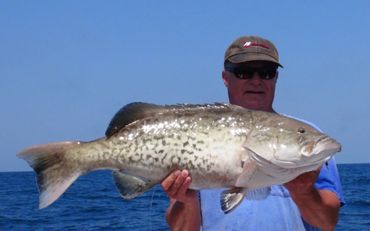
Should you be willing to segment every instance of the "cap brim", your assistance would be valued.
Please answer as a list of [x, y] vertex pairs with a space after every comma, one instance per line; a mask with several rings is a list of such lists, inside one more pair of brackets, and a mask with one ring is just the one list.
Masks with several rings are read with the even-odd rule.
[[270, 56], [263, 54], [260, 53], [256, 54], [251, 54], [249, 53], [248, 55], [240, 54], [235, 55], [228, 58], [228, 60], [232, 63], [240, 63], [254, 61], [267, 61], [272, 62], [277, 64], [278, 66], [283, 67], [280, 63], [275, 60], [277, 59], [275, 59]]

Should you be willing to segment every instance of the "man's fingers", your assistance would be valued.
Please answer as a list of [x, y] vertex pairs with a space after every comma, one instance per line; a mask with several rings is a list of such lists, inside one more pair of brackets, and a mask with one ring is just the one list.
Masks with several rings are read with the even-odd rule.
[[191, 183], [191, 177], [189, 176], [187, 176], [184, 181], [177, 193], [177, 195], [185, 195], [187, 192]]
[[168, 193], [169, 196], [174, 197], [176, 198], [179, 191], [188, 175], [189, 174], [187, 170], [183, 170], [178, 176], [174, 182], [171, 186], [167, 193]]
[[314, 185], [320, 172], [318, 171], [320, 170], [315, 170], [313, 171], [304, 173], [300, 175], [291, 181], [284, 184], [285, 187], [292, 193], [303, 193], [311, 189]]
[[189, 177], [189, 173], [187, 170], [179, 171], [181, 170], [176, 170], [167, 176], [161, 183], [161, 185], [163, 189], [167, 194], [170, 198], [176, 199], [180, 198], [185, 197], [186, 192], [191, 182], [191, 178]]
[[177, 170], [173, 172], [164, 179], [161, 183], [162, 188], [167, 192], [169, 190], [176, 180], [181, 173], [181, 171]]

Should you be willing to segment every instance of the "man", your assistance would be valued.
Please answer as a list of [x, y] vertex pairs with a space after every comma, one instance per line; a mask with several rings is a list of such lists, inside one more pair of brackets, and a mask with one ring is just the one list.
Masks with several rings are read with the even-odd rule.
[[[343, 201], [339, 177], [334, 158], [320, 169], [303, 174], [286, 184], [273, 186], [270, 194], [265, 200], [244, 200], [240, 206], [229, 214], [223, 214], [220, 209], [219, 200], [220, 190], [215, 189], [196, 191], [188, 189], [192, 179], [187, 170], [175, 171], [168, 176], [161, 184], [164, 190], [170, 198], [170, 205], [167, 211], [167, 221], [172, 230], [199, 230], [202, 226], [202, 230], [333, 230], [338, 220], [339, 208]], [[221, 75], [227, 89], [230, 103], [250, 109], [276, 113], [272, 107], [278, 74], [277, 69], [282, 66], [279, 62], [277, 49], [270, 41], [256, 36], [245, 36], [234, 41], [226, 51], [225, 56], [224, 70]]]

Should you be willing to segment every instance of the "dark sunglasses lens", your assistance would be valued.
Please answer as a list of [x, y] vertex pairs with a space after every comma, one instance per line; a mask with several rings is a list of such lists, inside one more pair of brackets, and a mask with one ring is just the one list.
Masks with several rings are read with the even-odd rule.
[[276, 75], [276, 69], [263, 69], [258, 72], [258, 73], [261, 79], [268, 80], [273, 79]]
[[252, 78], [255, 71], [251, 69], [245, 69], [243, 70], [236, 70], [234, 73], [235, 76], [240, 79], [250, 79]]
[[276, 68], [245, 68], [241, 69], [236, 69], [229, 72], [235, 73], [234, 74], [235, 76], [240, 79], [251, 79], [255, 73], [258, 73], [259, 77], [264, 80], [268, 80], [272, 79], [276, 76], [276, 72], [277, 72]]

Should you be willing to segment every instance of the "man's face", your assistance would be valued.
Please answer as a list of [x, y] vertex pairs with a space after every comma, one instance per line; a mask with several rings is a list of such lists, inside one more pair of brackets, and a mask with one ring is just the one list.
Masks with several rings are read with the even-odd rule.
[[[273, 112], [272, 104], [274, 97], [276, 81], [278, 76], [277, 71], [275, 76], [270, 75], [270, 79], [264, 79], [260, 78], [266, 70], [269, 73], [278, 67], [272, 63], [261, 61], [254, 61], [252, 62], [248, 62], [237, 64], [233, 64], [233, 68], [223, 71], [222, 76], [224, 83], [228, 90], [228, 94], [230, 103], [241, 106], [248, 109], [267, 111]], [[242, 80], [240, 77], [246, 78]]]

